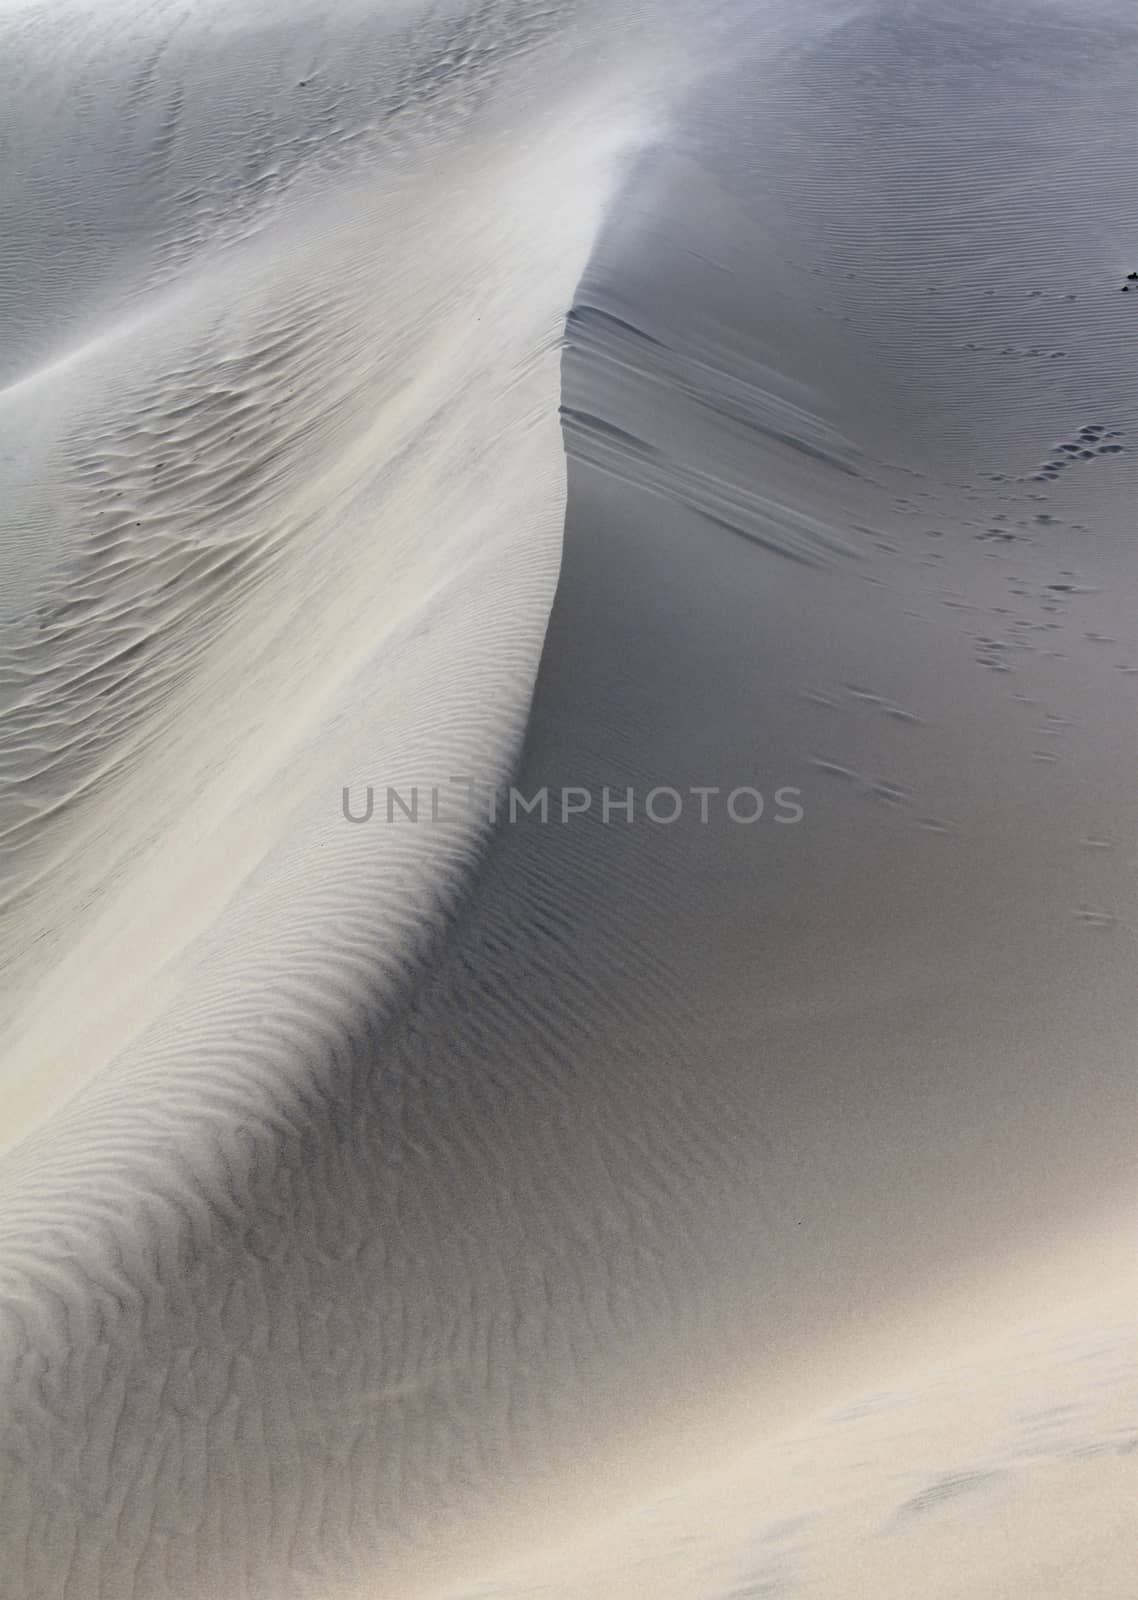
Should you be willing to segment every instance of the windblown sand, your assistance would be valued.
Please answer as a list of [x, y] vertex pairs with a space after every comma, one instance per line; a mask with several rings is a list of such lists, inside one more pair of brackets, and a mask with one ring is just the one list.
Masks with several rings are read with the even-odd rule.
[[[1138, 460], [1138, 20], [1124, 0], [642, 0], [0, 0], [0, 1593], [15, 1600], [637, 1600], [911, 1600], [1123, 1600], [1132, 1594], [1138, 1476], [1137, 774]], [[459, 780], [551, 797], [550, 811], [462, 806]], [[650, 790], [685, 800], [674, 823], [644, 814]], [[726, 796], [755, 791], [763, 816], [733, 820]]]

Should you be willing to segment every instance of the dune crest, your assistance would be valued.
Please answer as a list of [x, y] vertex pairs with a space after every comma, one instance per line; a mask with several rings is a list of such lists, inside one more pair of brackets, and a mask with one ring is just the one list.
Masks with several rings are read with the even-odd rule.
[[[1127, 133], [1138, 113], [1138, 24], [1119, 0], [824, 0], [798, 8], [757, 0], [298, 0], [0, 0], [0, 1268], [0, 1588], [18, 1600], [447, 1600], [546, 1593], [582, 1600], [930, 1594], [948, 1600], [1122, 1593], [1137, 1424], [1128, 1234], [1134, 1209], [1135, 715], [1136, 230]], [[463, 795], [512, 782], [527, 804], [490, 815]]]

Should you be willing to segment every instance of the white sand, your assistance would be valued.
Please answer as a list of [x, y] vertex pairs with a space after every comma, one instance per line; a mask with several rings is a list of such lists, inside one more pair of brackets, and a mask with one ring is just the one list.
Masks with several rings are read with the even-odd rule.
[[[250, 0], [0, 0], [0, 1082], [0, 1590], [22, 1600], [373, 1597], [1023, 1597], [1128, 1595], [1138, 1468], [1135, 1005], [1136, 357], [1138, 218], [1130, 136], [1138, 106], [1138, 26], [1121, 0], [819, 2], [806, 18], [761, 1], [442, 0], [269, 7]], [[517, 775], [518, 786], [800, 788], [803, 823], [701, 821], [487, 825], [449, 805], [440, 824], [386, 822], [384, 790]], [[355, 827], [340, 806], [372, 784], [377, 815]]]

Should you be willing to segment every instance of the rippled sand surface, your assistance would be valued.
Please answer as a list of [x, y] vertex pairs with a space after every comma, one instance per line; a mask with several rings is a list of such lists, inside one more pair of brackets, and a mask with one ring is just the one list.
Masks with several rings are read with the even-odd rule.
[[1121, 1600], [1129, 1591], [1138, 1472], [1136, 1172], [1138, 461], [1138, 21], [1120, 0], [824, 0], [794, 9], [759, 0], [350, 0], [334, 7], [203, 0], [0, 0], [0, 1590], [18, 1600], [523, 1600], [755, 1600], [761, 1596]]

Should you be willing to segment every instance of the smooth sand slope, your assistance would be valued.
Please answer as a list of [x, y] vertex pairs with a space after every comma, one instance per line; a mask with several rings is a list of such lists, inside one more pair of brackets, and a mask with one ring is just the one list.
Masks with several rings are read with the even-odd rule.
[[[342, 7], [19, 3], [0, 6], [4, 178], [0, 283], [0, 865], [4, 1114], [0, 1130], [0, 1569], [19, 1600], [523, 1596], [1124, 1596], [1138, 1483], [1135, 1082], [1136, 293], [1119, 293], [1137, 262], [1138, 27], [1122, 4], [820, 3], [804, 18], [766, 4], [352, 4]], [[454, 801], [453, 776], [589, 792], [587, 811], [486, 821]], [[386, 819], [384, 793], [445, 790], [441, 819]], [[673, 825], [643, 816], [651, 788], [688, 796]], [[601, 814], [603, 788], [637, 793], [636, 821]], [[731, 821], [727, 793], [761, 790], [762, 819]]]

